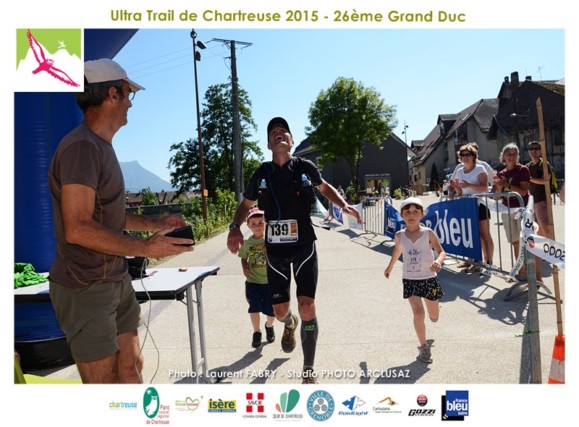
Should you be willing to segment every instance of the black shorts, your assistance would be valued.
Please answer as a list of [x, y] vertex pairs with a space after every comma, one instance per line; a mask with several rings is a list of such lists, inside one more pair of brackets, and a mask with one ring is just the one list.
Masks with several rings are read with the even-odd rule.
[[267, 261], [267, 269], [268, 283], [271, 293], [273, 306], [274, 305], [290, 301], [291, 270], [293, 269], [293, 273], [296, 284], [296, 295], [315, 298], [318, 276], [318, 262], [315, 242], [307, 245], [298, 247], [284, 255], [279, 255], [268, 252]]
[[441, 298], [444, 294], [437, 277], [434, 277], [426, 279], [418, 280], [407, 279], [403, 279], [403, 298], [406, 299], [412, 296], [416, 296], [435, 301]]
[[482, 203], [478, 203], [478, 220], [480, 221], [488, 219], [492, 218], [491, 217], [490, 211], [486, 205]]

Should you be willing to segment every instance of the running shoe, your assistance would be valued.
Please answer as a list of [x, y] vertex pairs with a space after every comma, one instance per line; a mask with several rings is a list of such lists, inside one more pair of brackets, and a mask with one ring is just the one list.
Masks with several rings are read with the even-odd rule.
[[318, 380], [317, 379], [317, 375], [313, 369], [314, 368], [305, 368], [302, 374], [302, 384], [319, 384]]
[[464, 271], [467, 273], [480, 273], [482, 272], [482, 268], [481, 267], [476, 265], [473, 265], [466, 270]]
[[419, 360], [423, 362], [428, 364], [433, 362], [431, 355], [430, 347], [426, 344], [420, 347], [419, 348], [419, 355], [417, 356], [417, 360]]
[[274, 328], [272, 325], [271, 327], [267, 326], [267, 321], [265, 324], [266, 338], [268, 343], [270, 343], [274, 342], [275, 338], [275, 335]]
[[253, 334], [252, 343], [252, 347], [255, 348], [259, 348], [261, 345], [262, 333], [260, 332], [254, 332]]
[[295, 334], [298, 324], [298, 319], [296, 315], [292, 315], [293, 327], [285, 327], [281, 341], [281, 347], [284, 352], [289, 353], [293, 351], [296, 345]]

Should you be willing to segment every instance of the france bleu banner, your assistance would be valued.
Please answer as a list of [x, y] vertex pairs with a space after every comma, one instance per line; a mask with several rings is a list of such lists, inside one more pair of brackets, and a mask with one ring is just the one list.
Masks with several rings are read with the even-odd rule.
[[448, 254], [464, 256], [476, 260], [481, 260], [481, 247], [477, 200], [474, 198], [463, 198], [453, 200], [435, 203], [427, 207], [427, 213], [423, 218], [421, 222], [434, 231], [438, 237], [443, 248]]
[[404, 221], [397, 210], [389, 204], [385, 203], [386, 211], [384, 217], [384, 229], [385, 235], [394, 240], [395, 233], [405, 227]]
[[334, 219], [343, 224], [344, 223], [342, 214], [342, 210], [341, 208], [337, 206], [332, 204], [333, 213], [332, 214]]

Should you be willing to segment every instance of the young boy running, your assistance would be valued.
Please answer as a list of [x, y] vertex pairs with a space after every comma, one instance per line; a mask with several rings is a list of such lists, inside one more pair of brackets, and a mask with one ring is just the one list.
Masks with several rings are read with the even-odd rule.
[[[425, 363], [432, 363], [431, 352], [426, 339], [425, 314], [423, 299], [431, 321], [437, 322], [439, 314], [439, 307], [438, 300], [442, 297], [443, 293], [437, 277], [446, 255], [436, 235], [431, 229], [421, 225], [420, 221], [424, 215], [424, 207], [421, 200], [412, 196], [404, 200], [401, 205], [401, 215], [407, 227], [397, 232], [395, 236], [395, 247], [389, 264], [384, 273], [387, 279], [401, 254], [403, 254], [403, 298], [408, 300], [412, 309], [414, 326], [420, 345], [417, 359]], [[439, 255], [434, 259], [433, 249]]]
[[262, 333], [260, 327], [260, 313], [266, 314], [267, 318], [265, 325], [266, 338], [269, 343], [274, 342], [275, 338], [273, 323], [275, 319], [267, 278], [265, 244], [264, 240], [265, 224], [264, 212], [255, 207], [248, 213], [247, 220], [247, 225], [252, 232], [252, 236], [246, 239], [239, 252], [244, 275], [246, 276], [245, 289], [246, 298], [249, 305], [248, 313], [249, 312], [252, 325], [254, 331], [252, 339], [252, 347], [257, 348], [261, 347]]

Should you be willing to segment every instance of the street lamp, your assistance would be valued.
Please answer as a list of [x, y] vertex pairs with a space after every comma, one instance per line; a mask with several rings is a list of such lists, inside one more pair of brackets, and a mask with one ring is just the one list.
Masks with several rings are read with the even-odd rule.
[[190, 34], [193, 44], [194, 71], [196, 102], [196, 113], [198, 137], [199, 157], [199, 163], [201, 179], [202, 212], [204, 223], [207, 223], [207, 192], [205, 178], [205, 174], [202, 139], [202, 132], [200, 122], [200, 115], [199, 92], [198, 85], [197, 62], [201, 60], [201, 53], [195, 48], [204, 49], [207, 47], [202, 41], [196, 41], [197, 34], [193, 28]]
[[[407, 147], [407, 128], [409, 127], [404, 120], [404, 127], [402, 133], [404, 136], [405, 140], [405, 144]], [[409, 176], [409, 182], [411, 183], [413, 182], [412, 177], [412, 168], [411, 166], [408, 170]]]
[[407, 131], [406, 129], [410, 126], [406, 125], [406, 123], [404, 120], [404, 127], [402, 133], [404, 135], [405, 141], [405, 145], [407, 145]]

